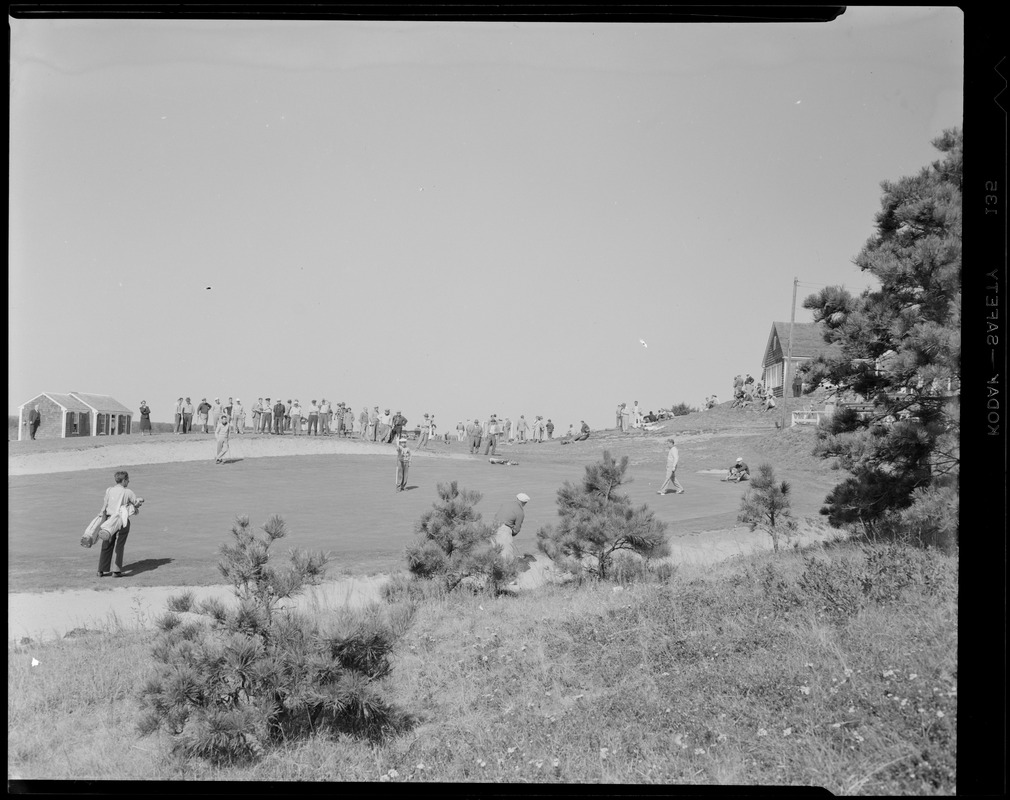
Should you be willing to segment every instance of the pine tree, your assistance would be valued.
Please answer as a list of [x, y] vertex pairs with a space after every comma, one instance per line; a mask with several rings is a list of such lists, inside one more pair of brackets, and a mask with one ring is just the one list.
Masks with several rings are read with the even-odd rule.
[[442, 483], [437, 484], [438, 501], [424, 513], [416, 525], [417, 540], [407, 548], [406, 555], [409, 572], [418, 577], [443, 580], [446, 591], [451, 591], [468, 578], [490, 590], [497, 591], [505, 584], [514, 579], [518, 571], [518, 564], [505, 562], [494, 540], [495, 526], [485, 523], [476, 508], [483, 496], [478, 491], [458, 488], [457, 481], [448, 484]]
[[961, 219], [963, 140], [961, 130], [953, 128], [932, 143], [944, 156], [916, 175], [882, 183], [881, 211], [876, 215], [876, 230], [854, 262], [877, 279], [881, 288], [854, 296], [841, 287], [828, 287], [803, 301], [823, 326], [826, 341], [839, 343], [842, 353], [834, 359], [822, 358], [808, 366], [808, 381], [814, 385], [826, 379], [874, 404], [874, 413], [863, 418], [841, 420], [820, 433], [819, 454], [837, 458], [853, 475], [828, 494], [823, 511], [835, 527], [858, 522], [871, 535], [881, 531], [929, 485], [956, 487], [959, 475], [960, 325], [962, 224]]
[[741, 509], [738, 517], [739, 521], [749, 525], [751, 531], [760, 528], [769, 534], [773, 543], [773, 550], [778, 553], [781, 536], [787, 539], [796, 527], [796, 522], [791, 515], [790, 486], [787, 481], [777, 482], [771, 465], [763, 464], [758, 467], [757, 474], [750, 480], [749, 487], [741, 501]]
[[644, 557], [661, 557], [668, 554], [669, 549], [665, 534], [666, 524], [656, 518], [646, 505], [634, 509], [627, 495], [616, 491], [631, 480], [626, 475], [628, 456], [617, 461], [605, 450], [600, 461], [586, 466], [581, 485], [566, 481], [557, 494], [559, 522], [556, 526], [546, 526], [537, 532], [539, 549], [561, 566], [575, 573], [583, 571], [602, 579], [606, 577], [616, 551], [627, 550]]
[[[270, 546], [287, 535], [283, 520], [275, 515], [263, 527], [263, 538], [250, 530], [248, 517], [238, 517], [232, 529], [233, 542], [221, 548], [220, 572], [232, 583], [239, 604], [232, 609], [216, 599], [195, 602], [192, 591], [169, 599], [169, 612], [157, 621], [161, 631], [152, 650], [154, 665], [139, 694], [144, 713], [139, 726], [144, 735], [160, 729], [169, 732], [174, 750], [184, 756], [203, 758], [219, 764], [255, 761], [274, 746], [296, 737], [345, 733], [375, 740], [413, 724], [411, 716], [383, 699], [380, 680], [389, 674], [392, 648], [408, 619], [390, 622], [375, 611], [345, 615], [336, 628], [328, 628], [320, 621], [281, 607], [282, 603], [323, 578], [329, 558], [326, 554], [291, 551], [288, 565], [279, 569], [270, 562]], [[181, 612], [197, 617], [186, 622]]]

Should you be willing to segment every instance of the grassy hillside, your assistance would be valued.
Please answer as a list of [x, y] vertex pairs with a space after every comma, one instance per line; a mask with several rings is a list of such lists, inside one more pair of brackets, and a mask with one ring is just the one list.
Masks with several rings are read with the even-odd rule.
[[461, 594], [425, 598], [400, 644], [384, 691], [419, 715], [421, 722], [412, 732], [375, 747], [349, 739], [291, 743], [252, 766], [221, 768], [169, 758], [163, 738], [138, 738], [136, 692], [145, 672], [153, 634], [100, 633], [45, 645], [10, 646], [8, 656], [8, 774], [10, 778], [303, 780], [314, 781], [617, 783], [822, 786], [839, 794], [950, 794], [956, 792], [957, 670], [957, 560], [941, 554], [839, 545], [807, 553], [792, 552], [731, 561], [708, 569], [681, 569], [664, 581], [553, 586], [516, 598]]

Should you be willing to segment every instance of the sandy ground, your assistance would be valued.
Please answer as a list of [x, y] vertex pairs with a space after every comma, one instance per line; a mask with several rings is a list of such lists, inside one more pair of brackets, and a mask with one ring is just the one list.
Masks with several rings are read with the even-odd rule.
[[[156, 464], [201, 461], [213, 462], [216, 445], [212, 436], [196, 435], [184, 437], [161, 435], [137, 442], [138, 437], [129, 437], [129, 442], [122, 444], [114, 443], [77, 449], [57, 449], [34, 452], [19, 447], [15, 453], [9, 446], [8, 475], [12, 476], [79, 471], [104, 468], [115, 469], [143, 464]], [[389, 457], [391, 446], [355, 440], [304, 436], [266, 437], [254, 435], [232, 436], [228, 458], [238, 459], [292, 455], [323, 455], [327, 454], [382, 455]], [[425, 453], [419, 455], [455, 458], [467, 458], [463, 453]]]
[[[8, 592], [8, 641], [12, 643], [78, 634], [82, 630], [149, 627], [164, 610], [166, 600], [183, 589], [175, 586], [122, 586], [110, 579], [96, 587], [45, 592]], [[138, 441], [134, 436], [127, 442], [73, 447], [70, 443], [58, 443], [34, 452], [19, 446], [9, 447], [9, 485], [11, 476], [48, 475], [133, 466], [213, 460], [213, 437], [178, 438], [169, 435]], [[303, 455], [376, 455], [391, 458], [391, 447], [353, 440], [250, 436], [233, 438], [231, 456], [242, 460]], [[718, 530], [692, 531], [671, 539], [671, 562], [700, 565], [771, 549], [769, 538], [738, 527]], [[340, 605], [360, 605], [377, 600], [386, 575], [344, 577], [313, 588], [298, 603], [313, 608], [328, 608]], [[539, 554], [529, 570], [520, 576], [519, 587], [528, 590], [558, 577], [549, 561]], [[463, 450], [418, 453], [419, 461], [453, 459], [476, 461]], [[229, 586], [201, 586], [192, 588], [198, 597], [231, 598]], [[801, 545], [822, 538], [824, 532], [808, 532], [799, 538]], [[707, 481], [719, 480], [715, 470], [708, 468], [695, 471]], [[487, 467], [496, 474], [513, 468]], [[653, 489], [640, 486], [644, 500]], [[531, 536], [524, 550], [536, 550]], [[573, 448], [557, 448], [576, 458]]]

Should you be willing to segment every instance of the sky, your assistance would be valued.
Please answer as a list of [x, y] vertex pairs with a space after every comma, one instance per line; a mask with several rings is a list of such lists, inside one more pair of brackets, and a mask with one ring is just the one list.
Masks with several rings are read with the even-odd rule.
[[939, 155], [929, 142], [963, 120], [964, 19], [957, 8], [850, 7], [833, 23], [685, 24], [349, 21], [10, 19], [9, 413], [42, 391], [108, 393], [134, 410], [146, 399], [156, 421], [171, 421], [176, 398], [295, 398], [401, 410], [411, 424], [433, 412], [442, 431], [473, 417], [550, 417], [557, 426], [612, 427], [619, 401], [653, 410], [683, 402], [698, 407], [711, 392], [727, 400], [735, 373], [760, 375], [771, 322], [790, 318], [794, 278], [799, 280], [796, 321], [812, 320], [801, 300], [826, 284], [859, 290], [873, 284], [852, 262], [872, 233], [883, 181], [913, 174]]

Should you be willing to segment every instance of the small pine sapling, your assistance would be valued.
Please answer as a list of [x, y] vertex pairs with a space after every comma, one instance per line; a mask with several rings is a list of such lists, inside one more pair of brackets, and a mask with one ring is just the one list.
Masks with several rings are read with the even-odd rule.
[[[294, 738], [345, 733], [375, 740], [412, 724], [412, 718], [383, 699], [380, 680], [390, 672], [389, 656], [404, 622], [389, 623], [373, 615], [361, 614], [335, 628], [325, 626], [318, 617], [310, 617], [280, 605], [323, 578], [329, 555], [291, 551], [286, 567], [271, 564], [270, 545], [287, 535], [283, 520], [273, 516], [263, 528], [262, 538], [250, 530], [248, 517], [239, 517], [232, 528], [233, 541], [220, 549], [219, 568], [234, 588], [238, 606], [230, 607], [218, 600], [196, 601], [191, 591], [170, 599], [167, 613], [158, 620], [160, 632], [152, 650], [154, 666], [139, 693], [144, 714], [138, 726], [143, 735], [162, 729], [170, 735], [174, 752], [223, 764], [254, 762], [271, 748]], [[183, 612], [197, 619], [184, 620]]]
[[763, 464], [758, 467], [756, 476], [751, 479], [749, 488], [742, 498], [738, 520], [749, 525], [751, 532], [759, 528], [770, 534], [775, 552], [779, 551], [780, 537], [785, 537], [787, 541], [798, 525], [791, 514], [790, 499], [790, 485], [785, 481], [778, 483], [775, 478], [773, 468], [768, 464]]
[[517, 575], [519, 566], [514, 562], [505, 562], [494, 540], [495, 529], [493, 525], [484, 522], [476, 506], [483, 497], [479, 491], [458, 488], [457, 482], [437, 484], [438, 501], [422, 515], [415, 527], [418, 538], [406, 550], [408, 569], [415, 577], [442, 580], [446, 590], [450, 591], [470, 577], [478, 584], [497, 591]]
[[634, 509], [628, 496], [617, 491], [619, 487], [631, 481], [625, 476], [629, 459], [625, 455], [618, 463], [608, 451], [604, 451], [601, 461], [586, 466], [582, 483], [576, 484], [566, 481], [557, 493], [559, 523], [555, 526], [546, 526], [537, 531], [539, 549], [556, 563], [574, 573], [586, 572], [598, 578], [606, 578], [616, 551], [627, 550], [646, 558], [666, 556], [669, 550], [665, 533], [666, 524], [656, 518], [646, 505]]

